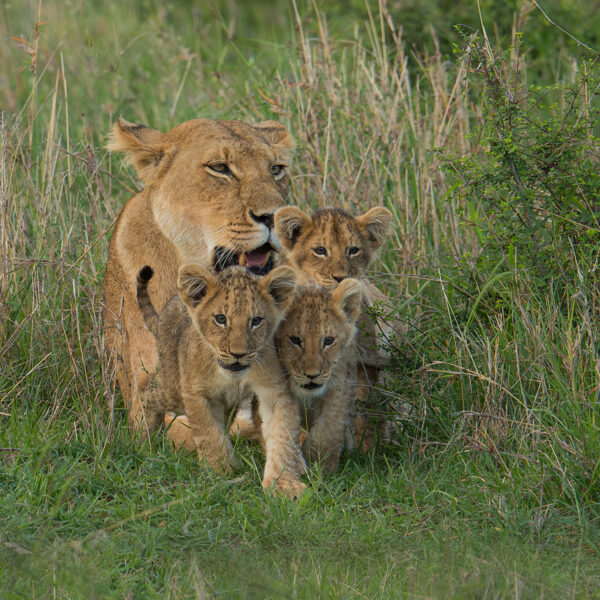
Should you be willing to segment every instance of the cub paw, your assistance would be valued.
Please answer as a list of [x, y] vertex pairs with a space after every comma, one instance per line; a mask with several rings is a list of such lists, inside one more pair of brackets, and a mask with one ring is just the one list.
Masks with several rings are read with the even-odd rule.
[[275, 495], [279, 495], [287, 497], [291, 499], [299, 497], [303, 493], [306, 488], [306, 484], [296, 477], [288, 475], [282, 475], [276, 480], [263, 480], [263, 487], [268, 490], [272, 488], [272, 490]]
[[228, 474], [237, 466], [237, 462], [233, 455], [231, 448], [225, 448], [221, 451], [210, 450], [198, 448], [197, 451], [200, 462], [205, 461], [215, 472]]

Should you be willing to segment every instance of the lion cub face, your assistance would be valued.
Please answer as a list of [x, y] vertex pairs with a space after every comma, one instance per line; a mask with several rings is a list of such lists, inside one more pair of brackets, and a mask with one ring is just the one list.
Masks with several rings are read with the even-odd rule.
[[275, 212], [275, 230], [280, 242], [287, 250], [291, 264], [304, 275], [314, 279], [322, 286], [332, 291], [345, 278], [359, 278], [364, 275], [376, 252], [385, 240], [392, 222], [392, 214], [384, 207], [375, 207], [362, 215], [355, 217], [340, 209], [330, 208], [317, 211], [310, 217], [295, 207], [285, 207]]
[[287, 307], [291, 301], [296, 281], [295, 273], [289, 266], [278, 267], [265, 277], [260, 278], [239, 267], [233, 267], [214, 275], [199, 265], [190, 264], [180, 267], [177, 284], [180, 297], [189, 312], [193, 325], [201, 335], [204, 345], [212, 351], [223, 373], [237, 377], [245, 375], [256, 360], [260, 350], [270, 343]]
[[284, 322], [280, 325], [275, 337], [276, 345], [281, 363], [287, 373], [291, 390], [296, 396], [307, 397], [317, 397], [327, 392], [331, 377], [337, 368], [346, 368], [347, 349], [353, 340], [356, 330], [355, 323], [360, 313], [361, 287], [358, 281], [351, 279], [346, 279], [333, 292], [317, 287], [301, 287], [297, 289]]

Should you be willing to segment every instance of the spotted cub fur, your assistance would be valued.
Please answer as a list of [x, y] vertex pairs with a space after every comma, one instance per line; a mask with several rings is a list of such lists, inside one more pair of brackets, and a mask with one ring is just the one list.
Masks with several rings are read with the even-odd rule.
[[157, 339], [159, 362], [155, 386], [149, 392], [145, 406], [146, 418], [150, 426], [155, 428], [163, 421], [166, 410], [186, 414], [199, 457], [218, 470], [226, 468], [233, 462], [233, 448], [225, 431], [228, 415], [248, 395], [256, 394], [261, 419], [266, 457], [263, 485], [288, 495], [296, 495], [305, 488], [299, 477], [299, 466], [302, 462], [297, 444], [299, 433], [299, 416], [296, 402], [289, 392], [272, 343], [274, 332], [293, 298], [296, 276], [290, 267], [279, 267], [261, 279], [241, 267], [233, 267], [214, 275], [196, 263], [179, 267], [177, 282], [178, 294], [173, 297], [158, 317], [149, 298], [147, 288], [153, 273], [151, 267], [144, 267], [137, 276], [138, 302], [147, 327]]

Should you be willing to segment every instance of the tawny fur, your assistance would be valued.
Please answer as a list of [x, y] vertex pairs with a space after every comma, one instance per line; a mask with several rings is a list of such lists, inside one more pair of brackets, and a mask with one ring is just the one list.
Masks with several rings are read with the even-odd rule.
[[362, 311], [358, 321], [358, 368], [356, 393], [357, 415], [354, 425], [354, 434], [360, 448], [365, 451], [371, 448], [377, 436], [384, 438], [389, 436], [389, 424], [369, 399], [371, 389], [381, 382], [382, 368], [389, 362], [389, 355], [380, 342], [381, 337], [390, 339], [393, 333], [390, 323], [384, 319], [373, 320], [368, 311], [376, 303], [387, 304], [388, 298], [375, 286], [365, 279], [367, 270], [390, 231], [393, 216], [385, 207], [374, 207], [364, 214], [355, 217], [340, 209], [330, 208], [319, 210], [309, 216], [296, 207], [284, 207], [275, 212], [275, 230], [280, 242], [287, 252], [289, 262], [297, 271], [299, 284], [317, 283], [329, 290], [333, 290], [347, 278], [359, 279], [362, 287]]
[[[221, 246], [234, 255], [250, 251], [270, 242], [277, 246], [271, 235], [271, 214], [284, 203], [289, 181], [286, 167], [293, 144], [288, 132], [282, 125], [268, 121], [254, 126], [238, 121], [217, 121], [198, 119], [185, 122], [166, 133], [119, 119], [113, 129], [108, 148], [114, 152], [124, 152], [145, 183], [145, 188], [128, 201], [120, 214], [110, 244], [108, 261], [103, 286], [105, 303], [103, 313], [106, 348], [134, 428], [144, 428], [144, 416], [141, 401], [156, 367], [158, 356], [154, 337], [145, 326], [136, 299], [136, 275], [143, 266], [149, 264], [154, 267], [154, 275], [148, 286], [148, 295], [159, 313], [176, 290], [177, 271], [181, 264], [193, 262], [209, 267], [214, 259], [215, 248]], [[228, 171], [220, 173], [213, 168], [220, 169], [226, 164]]]
[[218, 274], [211, 274], [200, 265], [190, 264], [179, 268], [177, 282], [178, 293], [166, 305], [158, 318], [147, 291], [153, 270], [146, 267], [139, 272], [137, 292], [139, 307], [150, 329], [156, 332], [159, 355], [159, 363], [155, 383], [148, 393], [145, 408], [147, 422], [153, 430], [163, 422], [166, 412], [185, 413], [198, 456], [216, 469], [227, 469], [233, 460], [233, 448], [225, 430], [229, 415], [245, 397], [257, 396], [266, 458], [263, 485], [267, 489], [274, 484], [276, 491], [289, 495], [298, 495], [305, 487], [298, 476], [302, 460], [298, 449], [299, 415], [297, 403], [287, 390], [285, 377], [280, 369], [273, 343], [273, 335], [292, 299], [295, 287], [295, 272], [288, 266], [276, 268], [262, 279], [249, 273], [244, 267], [231, 267]]
[[287, 376], [289, 388], [300, 404], [303, 425], [307, 433], [302, 445], [305, 458], [309, 463], [320, 462], [325, 471], [333, 472], [337, 469], [346, 431], [349, 425], [352, 402], [356, 380], [355, 325], [360, 313], [361, 287], [358, 281], [346, 278], [333, 292], [315, 286], [298, 288], [284, 322], [280, 326], [275, 335], [276, 345], [280, 361]]

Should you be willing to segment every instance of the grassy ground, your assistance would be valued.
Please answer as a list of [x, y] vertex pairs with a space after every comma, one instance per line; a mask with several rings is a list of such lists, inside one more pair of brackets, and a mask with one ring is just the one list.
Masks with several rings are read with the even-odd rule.
[[[47, 1], [3, 4], [0, 23], [0, 345], [0, 598], [599, 598], [600, 435], [597, 272], [598, 194], [591, 166], [584, 181], [573, 174], [597, 148], [597, 128], [590, 116], [598, 105], [594, 53], [551, 26], [535, 7], [492, 6], [484, 1], [481, 21], [476, 3], [361, 4], [294, 5], [176, 2], [101, 3]], [[159, 436], [150, 445], [132, 437], [104, 359], [100, 316], [102, 279], [111, 227], [123, 204], [139, 185], [132, 172], [104, 151], [105, 135], [117, 116], [165, 129], [195, 116], [249, 119], [275, 118], [287, 123], [298, 142], [290, 202], [306, 207], [334, 204], [355, 211], [383, 203], [395, 213], [395, 231], [374, 271], [375, 281], [389, 292], [407, 334], [395, 343], [395, 361], [380, 397], [400, 408], [394, 440], [371, 455], [348, 454], [335, 477], [311, 473], [309, 491], [296, 503], [265, 496], [260, 490], [261, 452], [246, 442], [238, 450], [245, 464], [228, 479], [204, 471], [193, 457], [171, 452]], [[597, 48], [595, 17], [580, 3], [547, 2], [544, 7], [575, 38]], [[511, 126], [511, 147], [501, 126], [504, 106], [520, 111], [537, 88], [544, 92], [525, 136]], [[453, 54], [452, 45], [469, 45], [447, 26], [450, 21], [486, 29], [490, 39]], [[542, 203], [555, 192], [562, 202], [547, 212]], [[535, 157], [559, 155], [537, 170]], [[556, 228], [537, 223], [542, 212], [546, 223], [559, 214]], [[533, 211], [518, 211], [531, 195]], [[527, 225], [522, 236], [513, 215]], [[520, 104], [506, 101], [516, 89]], [[521, 46], [514, 30], [526, 32]]]

